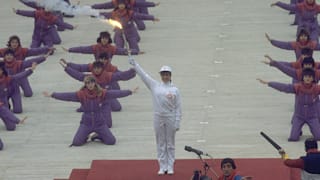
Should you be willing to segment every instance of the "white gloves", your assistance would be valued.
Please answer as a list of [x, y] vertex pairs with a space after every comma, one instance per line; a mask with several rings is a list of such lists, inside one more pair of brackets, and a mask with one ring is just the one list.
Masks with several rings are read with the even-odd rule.
[[129, 64], [133, 65], [133, 67], [136, 63], [133, 57], [131, 56], [130, 55], [128, 60]]

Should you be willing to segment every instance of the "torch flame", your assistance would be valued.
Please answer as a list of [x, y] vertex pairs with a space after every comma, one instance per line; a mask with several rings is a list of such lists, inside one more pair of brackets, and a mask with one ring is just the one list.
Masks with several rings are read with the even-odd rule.
[[110, 19], [108, 19], [107, 22], [114, 27], [116, 27], [120, 29], [122, 29], [122, 26], [120, 22]]

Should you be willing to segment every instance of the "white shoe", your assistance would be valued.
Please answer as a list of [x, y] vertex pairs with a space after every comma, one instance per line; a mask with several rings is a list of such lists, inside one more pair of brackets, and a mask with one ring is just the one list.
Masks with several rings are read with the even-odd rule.
[[158, 171], [158, 175], [160, 176], [165, 174], [165, 171], [161, 169]]
[[167, 173], [169, 175], [173, 175], [174, 173], [174, 171], [172, 170], [168, 170]]

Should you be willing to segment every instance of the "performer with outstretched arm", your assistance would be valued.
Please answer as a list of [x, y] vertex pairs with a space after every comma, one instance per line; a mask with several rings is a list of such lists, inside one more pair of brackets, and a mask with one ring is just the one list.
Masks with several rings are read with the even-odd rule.
[[291, 93], [296, 94], [296, 103], [295, 108], [292, 119], [292, 126], [290, 136], [287, 141], [298, 141], [300, 136], [301, 130], [304, 124], [307, 124], [309, 127], [311, 132], [315, 139], [320, 140], [320, 123], [318, 117], [318, 106], [320, 90], [320, 85], [315, 84], [315, 73], [313, 69], [308, 68], [303, 70], [302, 75], [302, 82], [293, 84], [286, 84], [275, 82], [271, 82], [265, 81], [261, 79], [257, 79], [260, 83], [265, 84], [279, 91], [287, 93]]
[[136, 91], [136, 89], [132, 90], [107, 90], [100, 87], [97, 83], [94, 77], [89, 75], [85, 77], [84, 86], [78, 91], [74, 92], [56, 93], [43, 92], [44, 96], [54, 98], [59, 100], [76, 102], [80, 102], [83, 109], [82, 117], [80, 123], [80, 125], [71, 145], [80, 146], [86, 143], [88, 136], [92, 133], [96, 133], [97, 135], [96, 139], [100, 140], [105, 144], [109, 145], [113, 145], [116, 143], [116, 139], [108, 127], [102, 116], [103, 116], [102, 110], [103, 104], [111, 98], [117, 98], [124, 97], [130, 95]]

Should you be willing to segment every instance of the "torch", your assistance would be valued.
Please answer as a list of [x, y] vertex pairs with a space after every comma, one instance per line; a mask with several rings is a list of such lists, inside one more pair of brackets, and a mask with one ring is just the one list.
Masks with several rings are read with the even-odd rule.
[[282, 149], [280, 146], [267, 135], [263, 132], [261, 131], [260, 133], [271, 145], [279, 151], [281, 149]]
[[126, 49], [128, 53], [128, 57], [131, 57], [131, 50], [129, 49], [128, 42], [127, 43], [126, 39], [124, 35], [124, 32], [123, 27], [121, 23], [112, 19], [108, 19], [107, 22], [108, 23], [114, 27], [116, 27], [120, 29], [121, 29], [122, 36], [124, 41], [125, 49]]

